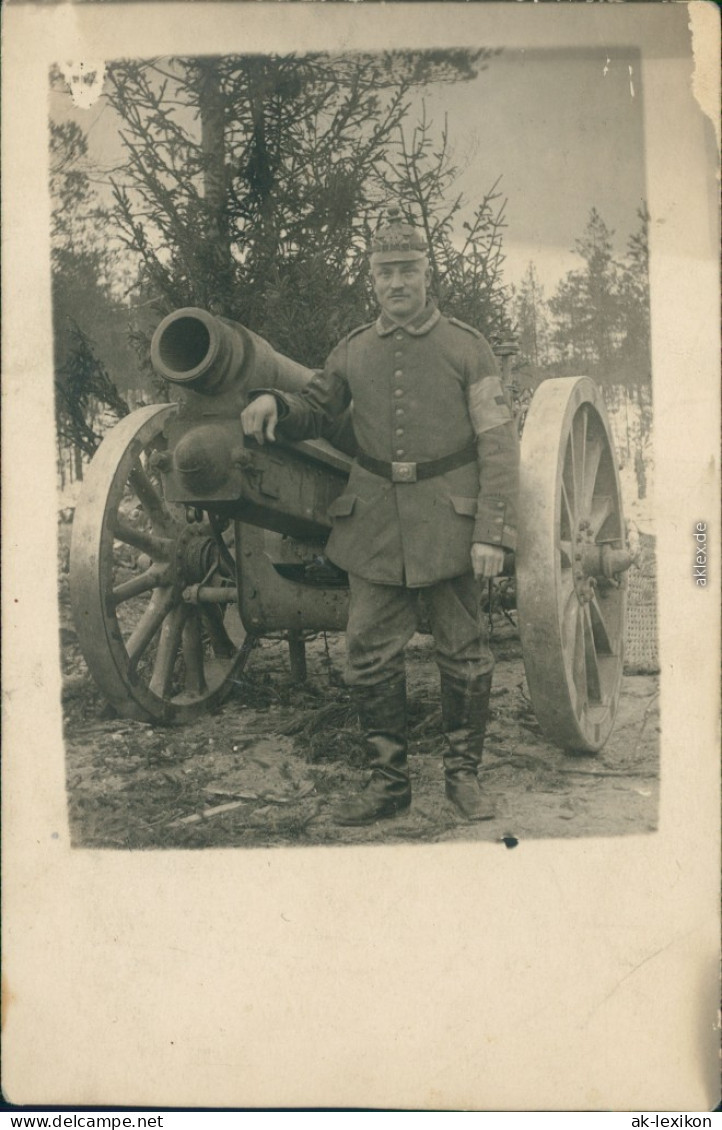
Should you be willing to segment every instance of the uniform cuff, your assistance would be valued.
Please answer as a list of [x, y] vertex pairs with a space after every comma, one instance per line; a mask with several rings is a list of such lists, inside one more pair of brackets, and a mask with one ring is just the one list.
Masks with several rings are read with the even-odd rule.
[[504, 525], [502, 535], [502, 545], [505, 549], [516, 550], [517, 538], [517, 533], [516, 529], [510, 526]]
[[473, 536], [474, 541], [500, 546], [507, 543], [504, 540], [505, 527], [504, 523], [506, 504], [502, 499], [487, 498], [478, 503]]
[[248, 403], [262, 395], [273, 395], [276, 401], [278, 409], [278, 421], [281, 422], [289, 415], [289, 406], [283, 395], [275, 389], [269, 388], [257, 388], [248, 393]]

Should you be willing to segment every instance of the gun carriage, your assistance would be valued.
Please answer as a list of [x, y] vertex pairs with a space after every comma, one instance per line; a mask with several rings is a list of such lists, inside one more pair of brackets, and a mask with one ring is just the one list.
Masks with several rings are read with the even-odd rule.
[[[118, 714], [145, 720], [180, 722], [217, 704], [232, 688], [259, 637], [282, 632], [289, 640], [292, 671], [304, 674], [304, 633], [345, 629], [349, 592], [338, 577], [328, 576], [318, 564], [331, 524], [327, 508], [344, 489], [352, 458], [343, 426], [326, 440], [260, 446], [243, 435], [239, 417], [253, 389], [299, 390], [314, 372], [282, 355], [246, 328], [193, 307], [171, 313], [157, 328], [150, 350], [154, 369], [177, 391], [177, 401], [137, 409], [104, 438], [89, 468], [74, 516], [69, 585], [79, 643], [95, 680]], [[536, 716], [547, 737], [562, 748], [595, 753], [609, 737], [616, 715], [622, 674], [628, 552], [614, 445], [602, 398], [590, 378], [547, 379], [535, 392], [525, 420], [521, 448], [519, 543], [504, 570], [515, 570], [518, 622], [529, 689]]]

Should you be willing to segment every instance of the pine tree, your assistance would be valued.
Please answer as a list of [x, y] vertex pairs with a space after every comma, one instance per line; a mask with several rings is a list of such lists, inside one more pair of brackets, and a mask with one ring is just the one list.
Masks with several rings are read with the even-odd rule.
[[637, 210], [639, 225], [629, 238], [623, 266], [621, 293], [625, 315], [624, 337], [620, 351], [619, 370], [633, 405], [634, 426], [632, 438], [634, 449], [634, 463], [639, 499], [646, 498], [649, 469], [654, 464], [651, 440], [652, 410], [648, 228], [650, 216], [644, 200]]
[[512, 305], [513, 315], [516, 325], [516, 335], [519, 345], [519, 354], [516, 367], [523, 372], [527, 372], [532, 384], [536, 384], [550, 358], [549, 321], [544, 289], [540, 282], [534, 262], [530, 262], [519, 286], [514, 292]]
[[621, 346], [621, 359], [626, 381], [631, 385], [638, 385], [649, 382], [651, 374], [650, 336], [649, 249], [648, 243], [649, 213], [644, 200], [636, 211], [640, 227], [628, 238], [626, 255], [623, 262], [620, 292], [624, 311], [624, 334]]
[[[108, 408], [115, 418], [127, 411], [127, 404], [116, 389], [131, 362], [125, 338], [125, 314], [110, 290], [115, 258], [101, 234], [109, 217], [96, 198], [86, 166], [88, 141], [77, 123], [50, 123], [50, 158], [52, 207], [51, 220], [51, 276], [53, 317], [56, 423], [62, 449], [59, 471], [63, 479], [67, 468], [75, 478], [82, 478], [84, 458], [91, 456], [99, 440], [98, 417]], [[117, 364], [112, 377], [106, 364], [111, 357]]]
[[583, 267], [565, 275], [549, 305], [555, 320], [552, 339], [558, 358], [567, 371], [574, 369], [593, 375], [600, 381], [614, 380], [614, 362], [624, 336], [624, 310], [620, 290], [620, 269], [614, 258], [612, 240], [613, 234], [593, 206], [584, 233], [575, 243], [575, 251], [583, 261]]
[[129, 163], [115, 181], [115, 220], [123, 242], [138, 263], [140, 286], [157, 296], [154, 317], [184, 305], [197, 305], [246, 323], [282, 351], [310, 365], [319, 365], [341, 335], [373, 312], [366, 254], [367, 239], [390, 192], [383, 165], [408, 111], [410, 92], [424, 81], [456, 81], [475, 75], [489, 52], [413, 53], [400, 54], [284, 57], [260, 56], [115, 63], [109, 66], [110, 101], [120, 119]]

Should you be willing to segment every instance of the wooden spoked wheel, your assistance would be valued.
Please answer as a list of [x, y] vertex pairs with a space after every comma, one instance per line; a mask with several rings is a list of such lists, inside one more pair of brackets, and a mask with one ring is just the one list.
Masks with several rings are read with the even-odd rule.
[[519, 527], [520, 533], [516, 558], [517, 604], [524, 661], [533, 708], [546, 737], [566, 750], [591, 753], [599, 750], [610, 734], [617, 711], [622, 673], [626, 599], [626, 571], [631, 559], [625, 548], [625, 527], [614, 443], [600, 392], [589, 378], [561, 378], [544, 381], [535, 392], [525, 423], [522, 442]]
[[176, 405], [155, 405], [135, 411], [119, 423], [103, 440], [88, 470], [74, 515], [69, 577], [74, 619], [80, 646], [93, 677], [113, 707], [125, 717], [166, 722], [183, 721], [217, 703], [244, 662], [250, 648], [237, 612], [236, 576], [232, 551], [204, 514], [186, 514], [186, 508], [166, 502], [156, 464], [167, 446], [163, 430]]

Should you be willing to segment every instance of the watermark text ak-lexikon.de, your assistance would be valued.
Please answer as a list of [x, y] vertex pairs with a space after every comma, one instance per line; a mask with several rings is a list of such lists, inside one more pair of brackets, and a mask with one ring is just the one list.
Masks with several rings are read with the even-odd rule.
[[707, 523], [702, 521], [698, 521], [695, 526], [694, 537], [696, 545], [695, 550], [695, 559], [693, 572], [693, 576], [695, 583], [698, 587], [706, 587], [707, 583]]
[[645, 1128], [661, 1127], [668, 1128], [674, 1128], [711, 1127], [712, 1123], [711, 1118], [705, 1115], [691, 1115], [687, 1114], [669, 1115], [644, 1115], [638, 1114], [632, 1117], [631, 1123], [632, 1127]]

